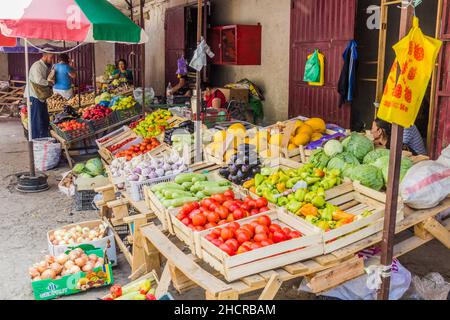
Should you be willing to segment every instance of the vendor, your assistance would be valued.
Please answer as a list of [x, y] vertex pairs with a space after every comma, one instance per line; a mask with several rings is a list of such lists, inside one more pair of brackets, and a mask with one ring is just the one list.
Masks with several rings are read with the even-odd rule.
[[[415, 125], [411, 125], [413, 126], [404, 129], [403, 138], [403, 145], [415, 155], [421, 154], [422, 155], [426, 155], [426, 150], [424, 142], [421, 136], [419, 131]], [[374, 139], [375, 145], [383, 146], [388, 149], [390, 148], [391, 130], [391, 124], [387, 122], [377, 118], [372, 125], [371, 133]]]
[[73, 92], [71, 84], [71, 79], [75, 79], [76, 74], [73, 68], [69, 63], [69, 56], [66, 54], [60, 54], [58, 58], [58, 63], [53, 66], [55, 80], [55, 84], [53, 88], [53, 92], [60, 95], [66, 99], [71, 99], [73, 96]]
[[176, 72], [178, 80], [178, 83], [174, 86], [173, 86], [171, 91], [169, 93], [173, 95], [183, 96], [187, 97], [191, 97], [192, 95], [191, 88], [190, 90], [189, 83], [187, 65], [187, 63], [183, 56], [177, 61], [178, 68]]
[[116, 79], [122, 78], [126, 78], [128, 83], [133, 83], [133, 75], [131, 71], [127, 69], [127, 63], [124, 59], [120, 59], [116, 64], [116, 70], [112, 73], [112, 77]]
[[210, 85], [207, 83], [203, 83], [202, 86], [202, 90], [204, 98], [204, 104], [205, 102], [207, 108], [213, 108], [217, 109], [222, 108], [226, 108], [227, 101], [225, 95], [218, 89], [212, 89]]

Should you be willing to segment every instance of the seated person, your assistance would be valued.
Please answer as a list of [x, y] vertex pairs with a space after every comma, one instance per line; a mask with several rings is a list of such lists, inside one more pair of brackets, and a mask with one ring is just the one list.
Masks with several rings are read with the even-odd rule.
[[187, 97], [191, 97], [192, 95], [189, 85], [189, 79], [187, 75], [188, 74], [187, 63], [187, 62], [184, 57], [179, 58], [177, 61], [178, 68], [176, 72], [179, 83], [172, 87], [172, 89], [169, 93], [173, 95], [183, 96]]
[[[424, 142], [416, 126], [412, 125], [411, 127], [404, 129], [403, 138], [403, 145], [407, 147], [414, 155], [426, 155], [427, 153]], [[389, 149], [390, 148], [391, 130], [391, 124], [378, 118], [373, 122], [371, 132], [374, 138], [375, 145], [379, 145], [384, 146]]]
[[133, 81], [133, 75], [131, 71], [127, 69], [127, 64], [125, 60], [124, 59], [120, 59], [116, 64], [116, 69], [112, 74], [113, 78], [117, 79], [122, 78], [126, 78], [129, 84], [130, 82], [130, 85]]
[[211, 86], [207, 83], [203, 83], [202, 86], [202, 90], [204, 98], [204, 104], [205, 102], [207, 108], [213, 108], [217, 109], [222, 108], [226, 108], [227, 101], [225, 95], [218, 89], [211, 89]]

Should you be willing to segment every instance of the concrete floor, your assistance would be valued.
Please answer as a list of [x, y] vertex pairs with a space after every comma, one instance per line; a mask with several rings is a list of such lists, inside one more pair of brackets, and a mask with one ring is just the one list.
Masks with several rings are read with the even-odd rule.
[[[42, 193], [24, 195], [14, 190], [13, 184], [15, 180], [14, 173], [28, 170], [28, 158], [26, 140], [24, 139], [22, 126], [18, 120], [4, 121], [0, 122], [0, 252], [0, 299], [34, 299], [27, 270], [34, 263], [42, 259], [47, 253], [46, 231], [52, 229], [76, 222], [98, 218], [96, 211], [77, 212], [73, 210], [73, 200], [58, 191], [57, 183], [63, 173], [69, 170], [66, 164], [62, 162], [58, 168], [48, 172], [51, 189]], [[414, 274], [423, 276], [430, 272], [440, 272], [448, 282], [450, 278], [449, 251], [434, 239], [426, 245], [404, 256], [400, 260], [402, 264]], [[312, 299], [311, 295], [296, 291], [301, 280], [295, 280], [284, 284], [276, 299]], [[127, 278], [130, 273], [130, 268], [123, 255], [118, 254], [119, 265], [113, 269], [116, 283], [124, 284], [128, 282]], [[62, 298], [65, 299], [95, 299], [106, 294], [109, 288], [98, 288], [85, 293]], [[171, 287], [171, 292], [176, 299], [204, 299], [204, 293], [198, 288], [179, 296]], [[244, 298], [254, 299], [258, 296], [254, 294]]]

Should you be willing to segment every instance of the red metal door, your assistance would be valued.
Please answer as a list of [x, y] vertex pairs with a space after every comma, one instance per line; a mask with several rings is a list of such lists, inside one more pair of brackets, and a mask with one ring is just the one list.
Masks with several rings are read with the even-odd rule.
[[[85, 86], [90, 86], [93, 84], [92, 59], [93, 59], [92, 52], [92, 48], [93, 44], [86, 44], [68, 53], [70, 59], [73, 59], [75, 62], [76, 71], [79, 67], [80, 87], [81, 86], [83, 90]], [[75, 80], [75, 83], [78, 83], [78, 80]]]
[[[12, 80], [20, 80], [25, 81], [25, 58], [24, 53], [8, 53], [8, 74]], [[30, 66], [35, 62], [39, 60], [43, 56], [38, 53], [29, 53], [29, 64]]]
[[438, 157], [443, 149], [447, 147], [450, 143], [450, 60], [450, 0], [443, 0], [443, 11], [440, 40], [444, 41], [439, 58], [438, 79], [438, 85], [436, 91], [436, 104], [434, 112], [431, 145], [431, 155], [434, 159]]
[[167, 9], [165, 15], [165, 84], [171, 82], [172, 86], [178, 82], [176, 73], [177, 69], [177, 60], [183, 55], [185, 55], [185, 6], [180, 6]]
[[[289, 117], [300, 115], [311, 117], [322, 117], [325, 121], [338, 124], [349, 129], [351, 112], [349, 104], [339, 107], [340, 97], [337, 91], [337, 85], [343, 64], [342, 55], [349, 41], [354, 38], [356, 6], [356, 0], [292, 0], [291, 17], [290, 77], [289, 90]], [[309, 86], [303, 79], [305, 65], [307, 56], [317, 48], [325, 57], [325, 85], [321, 87]]]

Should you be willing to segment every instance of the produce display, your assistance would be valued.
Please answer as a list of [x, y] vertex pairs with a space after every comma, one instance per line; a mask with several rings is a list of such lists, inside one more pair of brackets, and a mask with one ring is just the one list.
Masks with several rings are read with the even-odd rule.
[[87, 124], [83, 122], [80, 122], [76, 120], [70, 120], [68, 121], [67, 121], [57, 124], [58, 128], [62, 130], [60, 131], [66, 132], [70, 131], [74, 131], [82, 129], [88, 128]]
[[95, 176], [105, 175], [104, 168], [102, 161], [98, 158], [94, 158], [89, 160], [85, 163], [78, 163], [73, 167], [72, 172], [78, 176], [79, 177], [88, 178], [97, 177]]
[[153, 138], [148, 138], [146, 139], [142, 142], [138, 144], [131, 146], [129, 149], [121, 151], [116, 154], [115, 155], [116, 158], [125, 157], [128, 161], [135, 157], [146, 153], [154, 149], [160, 145], [161, 144], [156, 138], [152, 137]]
[[183, 136], [181, 137], [187, 136], [191, 137], [191, 136], [194, 132], [194, 122], [190, 120], [186, 120], [188, 121], [183, 122], [176, 127], [167, 129], [165, 132], [164, 142], [169, 145], [173, 145], [173, 142], [178, 142], [178, 138], [172, 139], [172, 137], [178, 136]]
[[102, 102], [108, 102], [108, 107], [110, 102], [112, 98], [111, 94], [107, 92], [104, 92], [99, 95], [95, 97], [95, 104], [100, 104]]
[[181, 207], [176, 217], [179, 220], [186, 226], [195, 231], [201, 231], [244, 218], [264, 212], [269, 211], [268, 202], [265, 198], [254, 199], [250, 197], [247, 197], [242, 200], [236, 198], [234, 193], [232, 190], [228, 190], [223, 193], [215, 194], [208, 198], [205, 198], [199, 202], [193, 201], [195, 202], [186, 203]]
[[[216, 131], [213, 135], [213, 142], [206, 147], [206, 151], [212, 155], [221, 158], [227, 164], [230, 160], [231, 156], [237, 153], [237, 147], [244, 143], [253, 144], [257, 148], [258, 152], [260, 151], [259, 147], [263, 145], [258, 143], [259, 142], [258, 138], [249, 138], [250, 134], [259, 134], [254, 129], [248, 132], [243, 124], [239, 123], [235, 123], [228, 127], [227, 130], [222, 130]], [[228, 146], [224, 145], [229, 142]]]
[[106, 147], [106, 149], [112, 153], [113, 153], [127, 144], [137, 139], [136, 137], [131, 137], [117, 144], [110, 146]]
[[230, 256], [236, 255], [255, 250], [288, 240], [302, 237], [301, 233], [288, 227], [283, 227], [278, 224], [273, 223], [268, 215], [263, 215], [249, 223], [245, 224], [241, 226], [238, 222], [233, 222], [222, 228], [213, 229], [205, 238]]
[[101, 300], [156, 300], [155, 293], [156, 289], [152, 287], [150, 279], [147, 278], [142, 280], [122, 287], [121, 285], [115, 285], [111, 286], [110, 290], [110, 294]]
[[107, 227], [103, 224], [99, 224], [98, 226], [92, 229], [88, 227], [82, 227], [78, 225], [69, 229], [59, 229], [54, 231], [49, 237], [50, 242], [54, 245], [69, 245], [80, 244], [92, 241], [98, 240], [104, 237], [107, 230]]
[[65, 98], [58, 94], [53, 94], [52, 96], [47, 99], [47, 104], [48, 108], [50, 111], [55, 110], [61, 110], [65, 107], [64, 106], [68, 104], [68, 102]]
[[104, 70], [103, 78], [105, 81], [109, 80], [112, 76], [113, 72], [116, 70], [116, 66], [113, 64], [107, 64], [105, 67], [105, 72]]
[[100, 105], [96, 105], [84, 109], [80, 112], [82, 112], [82, 119], [87, 120], [99, 120], [104, 118], [108, 116], [112, 113], [111, 109]]
[[189, 203], [202, 200], [215, 194], [219, 194], [231, 189], [231, 183], [225, 180], [215, 181], [209, 181], [207, 175], [195, 173], [181, 173], [171, 182], [165, 182], [149, 187], [165, 208], [171, 208], [180, 207], [186, 203]]
[[[324, 120], [319, 118], [312, 118], [305, 121], [295, 120], [294, 128], [291, 133], [291, 136], [289, 140], [288, 150], [292, 150], [295, 149], [301, 145], [305, 146], [311, 142], [321, 139], [323, 135], [326, 131], [326, 124]], [[274, 138], [276, 139], [271, 139], [270, 142], [272, 144], [281, 145], [281, 140], [278, 136]]]
[[132, 108], [136, 105], [137, 102], [136, 101], [132, 96], [127, 96], [129, 97], [120, 97], [117, 102], [113, 105], [111, 109], [114, 111], [119, 110], [124, 110]]
[[234, 183], [240, 185], [244, 184], [248, 186], [252, 184], [251, 180], [255, 177], [255, 175], [261, 172], [261, 163], [258, 154], [254, 145], [246, 144], [242, 144], [237, 147], [237, 152], [230, 157], [229, 162], [227, 167], [222, 169], [219, 171], [220, 175]]
[[87, 255], [81, 248], [76, 248], [67, 254], [63, 253], [55, 257], [56, 256], [47, 255], [45, 259], [33, 265], [28, 271], [32, 281], [35, 281], [49, 279], [59, 279], [64, 276], [68, 275], [75, 274], [81, 271], [86, 272], [91, 272], [93, 269], [104, 266], [104, 259], [94, 254]]
[[[93, 92], [89, 93], [84, 93], [80, 94], [81, 100], [81, 105], [95, 104], [94, 103], [95, 97], [95, 93]], [[78, 94], [75, 94], [71, 99], [66, 102], [66, 104], [70, 105], [75, 107], [79, 105], [79, 99]]]
[[164, 110], [158, 110], [145, 117], [145, 119], [139, 122], [133, 130], [136, 134], [140, 136], [145, 138], [154, 137], [158, 136], [163, 133], [168, 124], [167, 120], [171, 118], [172, 116], [171, 112]]

